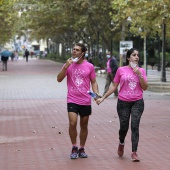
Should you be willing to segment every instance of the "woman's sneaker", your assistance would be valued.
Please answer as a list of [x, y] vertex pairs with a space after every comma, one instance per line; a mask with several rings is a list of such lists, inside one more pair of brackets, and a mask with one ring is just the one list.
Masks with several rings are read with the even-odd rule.
[[87, 158], [89, 156], [85, 153], [84, 149], [85, 150], [84, 148], [80, 148], [78, 152], [79, 152], [79, 157], [82, 158]]
[[124, 144], [119, 143], [118, 149], [117, 154], [118, 152], [119, 157], [122, 157], [124, 153]]
[[138, 157], [137, 153], [136, 152], [132, 152], [131, 156], [131, 160], [134, 162], [139, 162], [140, 160]]
[[78, 157], [78, 147], [73, 146], [72, 149], [70, 157], [72, 159], [77, 159]]

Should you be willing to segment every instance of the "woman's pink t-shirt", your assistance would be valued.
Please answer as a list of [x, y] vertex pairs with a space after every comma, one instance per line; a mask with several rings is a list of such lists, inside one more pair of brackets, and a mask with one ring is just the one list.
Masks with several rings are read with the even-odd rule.
[[89, 91], [90, 91], [90, 83], [92, 79], [96, 78], [96, 75], [94, 67], [92, 64], [86, 61], [85, 61], [81, 64], [79, 64], [75, 63], [71, 64], [67, 70], [66, 74], [67, 76], [67, 85], [68, 89], [67, 98], [67, 103], [75, 103], [81, 105], [91, 105], [91, 96], [86, 92]]
[[[139, 100], [143, 98], [143, 89], [141, 88], [140, 83], [139, 76], [135, 73], [134, 73], [132, 68], [127, 66], [123, 66], [125, 67], [119, 67], [116, 73], [115, 77], [113, 81], [116, 83], [120, 83], [120, 88], [118, 96], [119, 99], [125, 101], [134, 101]], [[145, 81], [147, 80], [146, 75], [146, 73], [144, 69], [143, 68], [139, 68], [142, 74]]]

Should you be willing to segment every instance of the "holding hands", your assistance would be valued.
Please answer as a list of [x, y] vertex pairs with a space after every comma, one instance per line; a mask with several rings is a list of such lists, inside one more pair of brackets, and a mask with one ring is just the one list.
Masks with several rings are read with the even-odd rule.
[[103, 97], [99, 98], [96, 100], [96, 104], [98, 104], [98, 105], [102, 102], [103, 102], [105, 98], [104, 99], [104, 95]]

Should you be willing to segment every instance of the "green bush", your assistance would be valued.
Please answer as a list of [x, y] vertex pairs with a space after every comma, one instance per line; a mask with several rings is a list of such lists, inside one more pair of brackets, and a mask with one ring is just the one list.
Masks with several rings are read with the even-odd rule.
[[165, 55], [167, 63], [168, 62], [170, 62], [170, 53], [166, 52]]
[[64, 62], [69, 58], [71, 57], [69, 56], [67, 56], [64, 58], [59, 55], [53, 53], [49, 53], [48, 55], [47, 53], [46, 59], [52, 60], [53, 61]]
[[[166, 62], [170, 62], [170, 53], [168, 52], [166, 52], [165, 55]], [[161, 61], [162, 59], [162, 53], [161, 51], [160, 55]]]

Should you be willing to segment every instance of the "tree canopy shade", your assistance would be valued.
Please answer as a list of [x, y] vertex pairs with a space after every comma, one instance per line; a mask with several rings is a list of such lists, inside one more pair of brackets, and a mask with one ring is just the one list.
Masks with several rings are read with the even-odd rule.
[[150, 37], [154, 37], [157, 35], [161, 35], [161, 28], [163, 20], [164, 18], [167, 25], [167, 37], [170, 37], [170, 11], [169, 0], [148, 0], [150, 1], [144, 0], [116, 0], [112, 1], [112, 8], [118, 11], [116, 16], [113, 15], [113, 20], [116, 21], [120, 21], [116, 23], [121, 24], [122, 22], [126, 22], [128, 17], [132, 18], [131, 19], [130, 26], [130, 31], [134, 36], [139, 35], [143, 37], [147, 36]]
[[0, 32], [0, 43], [1, 45], [7, 42], [12, 38], [14, 33], [15, 33], [15, 24], [17, 24], [17, 22], [18, 12], [14, 10], [13, 6], [15, 2], [15, 0], [11, 1], [12, 0], [0, 0], [0, 29], [1, 27]]
[[33, 0], [26, 1], [20, 0], [18, 3], [18, 10], [22, 10], [22, 15], [21, 17], [23, 29], [30, 28], [32, 31], [32, 36], [39, 39], [44, 38], [57, 38], [61, 42], [68, 41], [68, 35], [69, 37], [69, 41], [73, 43], [73, 41], [78, 41], [83, 39], [87, 43], [87, 41], [96, 41], [98, 35], [99, 33], [103, 42], [108, 46], [110, 45], [110, 41], [111, 37], [119, 39], [120, 32], [117, 30], [112, 30], [113, 25], [111, 23], [111, 19], [110, 12], [114, 13], [111, 7], [111, 0], [106, 1], [98, 0], [69, 0], [65, 1], [61, 0], [41, 0], [37, 1]]
[[4, 0], [0, 0], [0, 6], [2, 4]]
[[[34, 39], [51, 39], [56, 42], [72, 44], [75, 42], [82, 40], [88, 44], [95, 44], [99, 43], [104, 45], [107, 49], [111, 49], [112, 42], [119, 42], [122, 38], [121, 34], [122, 30], [122, 22], [125, 26], [125, 36], [129, 36], [127, 34], [130, 30], [131, 36], [139, 36], [143, 37], [148, 36], [153, 38], [158, 35], [161, 35], [162, 21], [164, 17], [167, 27], [167, 37], [170, 37], [170, 19], [169, 21], [170, 11], [169, 0], [149, 0], [151, 1], [143, 0], [108, 0], [106, 1], [100, 0], [33, 0], [0, 0], [0, 19], [1, 23], [0, 38], [1, 43], [10, 39], [14, 32], [18, 34], [23, 34], [23, 31], [28, 29], [31, 30], [31, 37]], [[18, 11], [21, 15], [18, 19]], [[128, 17], [130, 17], [131, 21], [127, 21]]]

